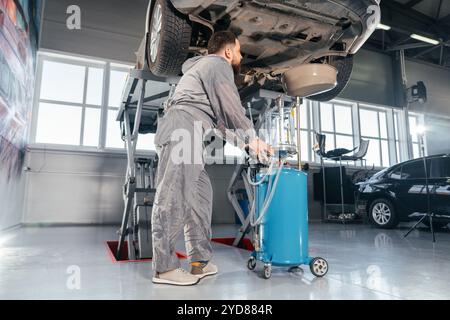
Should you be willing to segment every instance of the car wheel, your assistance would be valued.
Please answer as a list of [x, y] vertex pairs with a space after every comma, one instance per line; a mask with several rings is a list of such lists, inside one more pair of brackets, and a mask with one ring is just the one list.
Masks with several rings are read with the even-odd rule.
[[157, 76], [176, 76], [180, 74], [182, 66], [188, 56], [192, 33], [192, 28], [186, 17], [175, 9], [169, 0], [155, 0], [152, 10], [149, 29], [150, 35], [147, 45], [147, 62], [152, 73]]
[[[445, 228], [448, 224], [448, 222], [444, 221], [437, 220], [433, 220], [433, 227], [436, 231], [436, 229], [440, 229]], [[424, 219], [422, 223], [425, 225], [425, 226], [430, 227], [430, 222], [428, 218]]]
[[333, 89], [329, 91], [316, 95], [310, 96], [309, 99], [322, 102], [329, 101], [335, 98], [345, 89], [348, 84], [350, 80], [353, 69], [353, 56], [351, 55], [346, 57], [336, 57], [331, 60], [330, 65], [336, 68], [338, 72], [337, 77], [337, 86]]
[[369, 221], [377, 227], [385, 229], [390, 229], [395, 228], [398, 224], [398, 218], [393, 205], [389, 200], [385, 199], [375, 199], [371, 204], [369, 211]]

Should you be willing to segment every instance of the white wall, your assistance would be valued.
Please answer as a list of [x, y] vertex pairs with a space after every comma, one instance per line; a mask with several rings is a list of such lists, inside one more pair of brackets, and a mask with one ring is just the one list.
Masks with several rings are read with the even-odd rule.
[[419, 80], [424, 82], [428, 92], [428, 101], [422, 105], [417, 103], [411, 106], [411, 109], [426, 114], [425, 119], [426, 133], [428, 153], [433, 154], [450, 153], [450, 70], [415, 62], [408, 61], [406, 64], [406, 72], [409, 86], [415, 85]]
[[[122, 188], [126, 166], [126, 156], [122, 154], [109, 154], [84, 153], [63, 151], [33, 150], [28, 153], [26, 164], [30, 169], [27, 173], [27, 186], [25, 204], [24, 223], [29, 224], [44, 223], [118, 224], [122, 221], [123, 209]], [[234, 169], [233, 166], [207, 167], [212, 183], [214, 192], [213, 223], [234, 223], [234, 212], [226, 197], [225, 192]]]
[[26, 164], [31, 170], [27, 172], [26, 203], [24, 217], [24, 223], [85, 223], [89, 224], [104, 223], [116, 223], [120, 220], [123, 203], [121, 196], [121, 188], [124, 178], [125, 167], [124, 156], [89, 154], [83, 154], [71, 152], [38, 151], [32, 150], [28, 153]]
[[341, 93], [340, 97], [347, 99], [369, 103], [381, 105], [393, 106], [395, 104], [393, 74], [391, 57], [388, 55], [362, 49], [354, 56], [354, 66], [352, 76], [349, 84], [345, 90]]
[[12, 176], [8, 180], [8, 174], [4, 168], [0, 165], [0, 231], [21, 224], [23, 211], [25, 186], [25, 175], [20, 173]]
[[412, 110], [415, 110], [428, 113], [437, 116], [450, 116], [450, 69], [445, 69], [435, 66], [410, 61], [406, 61], [406, 73], [409, 86], [415, 85], [418, 81], [423, 81], [427, 87], [428, 95], [428, 101], [423, 105], [416, 104], [412, 106]]

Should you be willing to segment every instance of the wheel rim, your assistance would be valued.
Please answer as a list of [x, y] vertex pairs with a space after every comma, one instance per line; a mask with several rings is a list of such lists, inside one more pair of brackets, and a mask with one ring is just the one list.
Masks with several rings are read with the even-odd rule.
[[318, 259], [314, 261], [313, 266], [313, 270], [316, 275], [322, 275], [326, 274], [327, 270], [327, 264], [325, 260], [321, 259]]
[[380, 225], [385, 225], [390, 221], [391, 217], [391, 211], [389, 207], [384, 203], [378, 203], [373, 207], [372, 212], [372, 216], [375, 222]]
[[151, 59], [152, 63], [155, 63], [157, 58], [159, 47], [161, 35], [162, 25], [162, 8], [160, 4], [157, 4], [154, 9], [154, 11], [152, 19], [151, 36], [150, 45], [150, 51]]

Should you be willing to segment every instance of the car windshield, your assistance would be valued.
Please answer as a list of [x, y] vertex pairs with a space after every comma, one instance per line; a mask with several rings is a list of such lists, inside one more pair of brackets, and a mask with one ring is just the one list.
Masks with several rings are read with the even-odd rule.
[[384, 170], [378, 172], [371, 177], [370, 176], [369, 181], [374, 181], [378, 180], [382, 177], [383, 177], [385, 173], [386, 173], [388, 169], [384, 169]]

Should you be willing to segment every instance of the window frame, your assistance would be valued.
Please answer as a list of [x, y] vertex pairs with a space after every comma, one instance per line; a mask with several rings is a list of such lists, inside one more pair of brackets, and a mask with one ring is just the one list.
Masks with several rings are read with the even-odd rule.
[[[300, 134], [302, 133], [306, 133], [308, 138], [306, 142], [302, 141], [300, 142], [302, 143], [306, 143], [308, 152], [306, 157], [302, 154], [301, 153], [302, 159], [303, 157], [302, 162], [306, 162], [309, 163], [314, 161], [313, 152], [312, 153], [313, 145], [313, 138], [314, 140], [313, 131], [313, 112], [312, 107], [313, 109], [313, 104], [312, 100], [304, 99], [301, 108], [306, 106], [306, 120], [299, 119], [302, 124], [305, 120], [306, 122], [306, 128], [300, 128]], [[297, 128], [297, 122], [295, 122], [295, 128]], [[303, 160], [306, 159], [308, 160]]]
[[[414, 141], [413, 134], [411, 130], [411, 118], [414, 118], [416, 121], [416, 125], [419, 126], [425, 126], [425, 120], [423, 115], [419, 113], [415, 112], [408, 112], [408, 116], [407, 120], [409, 125], [410, 132], [408, 134], [412, 137], [410, 138], [411, 146], [411, 159], [416, 159], [421, 158], [427, 155], [428, 154], [426, 141], [427, 141], [426, 137], [426, 133], [427, 132], [423, 133], [423, 141], [421, 141], [420, 135], [416, 133], [416, 135], [417, 141]], [[418, 150], [418, 157], [416, 158], [414, 154], [414, 146], [417, 146]], [[422, 150], [422, 146], [423, 148], [425, 150]]]
[[[89, 150], [91, 151], [99, 149], [99, 146], [96, 147], [83, 145], [86, 108], [90, 108], [100, 110], [100, 118], [101, 118], [103, 99], [101, 105], [92, 105], [86, 103], [88, 86], [89, 72], [89, 68], [99, 68], [103, 70], [103, 82], [105, 82], [105, 67], [107, 63], [100, 60], [91, 59], [79, 57], [61, 55], [51, 52], [45, 52], [39, 51], [38, 54], [36, 75], [37, 73], [35, 90], [33, 102], [32, 117], [29, 139], [31, 147], [46, 147], [67, 149], [70, 148], [77, 150]], [[80, 131], [79, 144], [77, 145], [60, 144], [52, 143], [41, 143], [36, 141], [39, 107], [40, 103], [56, 104], [64, 106], [78, 107], [82, 109]], [[46, 61], [71, 65], [76, 66], [81, 66], [85, 68], [82, 103], [76, 103], [56, 100], [42, 99], [40, 97], [42, 85], [43, 71], [44, 62]], [[101, 124], [100, 122], [99, 131], [99, 139], [100, 141], [101, 129]]]
[[[111, 109], [108, 104], [111, 70], [124, 71], [131, 69], [133, 65], [124, 63], [83, 56], [69, 55], [54, 51], [40, 50], [37, 57], [36, 78], [30, 129], [28, 134], [29, 148], [59, 151], [68, 151], [94, 153], [121, 154], [126, 155], [126, 148], [114, 148], [106, 147], [107, 121], [107, 114], [109, 109], [119, 110], [115, 107]], [[82, 108], [79, 143], [78, 145], [50, 143], [41, 143], [36, 141], [39, 110], [40, 103], [44, 103], [57, 104], [63, 106], [72, 106]], [[54, 100], [40, 99], [43, 75], [43, 67], [45, 61], [60, 63], [85, 67], [83, 94], [83, 99], [82, 103], [76, 103]], [[100, 110], [99, 138], [97, 146], [83, 146], [86, 109], [88, 108]], [[86, 104], [87, 97], [89, 73], [89, 68], [99, 68], [103, 70], [103, 89], [101, 101], [101, 105]], [[138, 150], [136, 154], [145, 156], [157, 154], [155, 150]]]
[[[363, 103], [358, 103], [358, 114], [359, 126], [361, 129], [361, 110], [371, 111], [377, 113], [377, 119], [378, 137], [370, 136], [363, 135], [360, 129], [360, 139], [368, 140], [372, 141], [377, 139], [379, 149], [380, 165], [374, 167], [386, 168], [392, 165], [392, 152], [390, 146], [393, 140], [389, 138], [393, 136], [395, 137], [395, 133], [390, 132], [389, 124], [388, 109], [370, 105]], [[388, 146], [388, 151], [389, 163], [385, 164], [383, 160], [383, 142], [386, 142]], [[381, 127], [382, 122], [381, 119], [380, 114], [384, 114], [386, 118], [386, 138], [383, 138], [381, 132], [382, 132]], [[368, 163], [369, 166], [373, 165]]]
[[102, 137], [101, 145], [102, 149], [107, 150], [121, 150], [119, 151], [126, 150], [124, 141], [124, 147], [120, 148], [112, 147], [106, 147], [107, 140], [108, 124], [109, 124], [108, 119], [108, 113], [111, 111], [115, 111], [116, 115], [120, 107], [110, 106], [109, 100], [111, 73], [112, 71], [127, 72], [128, 67], [120, 67], [116, 65], [112, 65], [112, 64], [108, 62], [107, 77], [108, 75], [107, 86], [104, 97], [104, 109], [105, 117], [104, 122], [102, 118], [102, 123], [104, 126], [104, 131]]
[[[355, 138], [354, 115], [353, 110], [353, 104], [342, 100], [337, 99], [327, 102], [323, 102], [323, 104], [330, 104], [332, 107], [333, 131], [322, 130], [322, 102], [319, 103], [319, 126], [320, 130], [319, 131], [323, 134], [329, 135], [333, 135], [333, 139], [335, 148], [337, 148], [337, 136], [342, 136], [347, 138], [351, 137], [353, 141], [353, 147], [354, 149], [356, 139]], [[349, 108], [351, 116], [352, 130], [352, 134], [342, 133], [336, 131], [336, 105], [342, 107]]]

